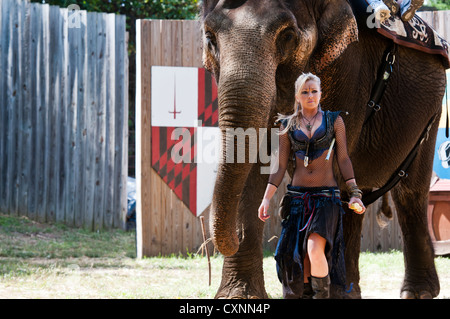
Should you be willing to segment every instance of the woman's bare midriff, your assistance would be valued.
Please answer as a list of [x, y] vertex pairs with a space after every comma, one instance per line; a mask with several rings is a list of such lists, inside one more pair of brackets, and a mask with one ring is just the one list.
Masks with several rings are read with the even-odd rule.
[[304, 166], [304, 161], [296, 157], [296, 166], [291, 184], [294, 186], [309, 187], [321, 187], [326, 186], [331, 187], [338, 186], [333, 172], [333, 156], [331, 156], [329, 160], [325, 160], [328, 152], [324, 152], [319, 158], [315, 159], [309, 163], [307, 167]]

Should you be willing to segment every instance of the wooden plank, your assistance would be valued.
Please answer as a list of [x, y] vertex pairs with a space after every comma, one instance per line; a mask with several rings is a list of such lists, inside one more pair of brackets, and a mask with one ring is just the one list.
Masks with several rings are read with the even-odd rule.
[[150, 196], [152, 205], [151, 208], [147, 206], [147, 212], [151, 214], [151, 227], [150, 231], [151, 239], [151, 249], [152, 255], [158, 255], [163, 254], [163, 222], [164, 222], [162, 209], [161, 208], [163, 184], [159, 176], [155, 172], [151, 172], [150, 177], [151, 187], [152, 191]]
[[450, 11], [448, 10], [444, 11], [439, 11], [439, 18], [441, 22], [442, 28], [442, 32], [441, 36], [448, 41], [449, 41], [450, 37], [450, 22], [449, 24], [450, 16]]
[[[6, 74], [6, 62], [4, 57], [6, 56], [6, 47], [8, 44], [9, 38], [7, 30], [8, 26], [7, 22], [8, 16], [7, 11], [9, 7], [7, 4], [9, 4], [9, 0], [4, 1], [0, 2], [0, 34], [2, 34], [2, 37], [0, 37], [0, 74]], [[6, 156], [6, 141], [4, 134], [0, 134], [0, 211], [6, 212], [5, 198], [4, 193], [6, 189], [6, 171], [5, 162]], [[5, 128], [6, 126], [6, 100], [5, 90], [6, 80], [6, 76], [0, 76], [0, 105], [4, 106], [0, 108], [0, 127]]]
[[96, 180], [95, 179], [95, 163], [96, 159], [95, 148], [97, 138], [96, 133], [97, 113], [96, 109], [97, 93], [97, 85], [98, 81], [97, 76], [97, 35], [97, 13], [87, 12], [87, 19], [87, 64], [88, 75], [87, 79], [86, 114], [86, 166], [85, 174], [86, 179], [84, 184], [85, 186], [85, 204], [86, 204], [83, 224], [85, 228], [92, 229], [94, 226], [94, 197]]
[[161, 23], [161, 33], [162, 35], [160, 44], [161, 48], [162, 59], [160, 60], [160, 64], [158, 65], [165, 66], [174, 66], [172, 51], [174, 49], [172, 48], [173, 42], [173, 36], [171, 32], [172, 28], [172, 21], [168, 20], [161, 20], [160, 25]]
[[142, 125], [144, 106], [142, 103], [143, 98], [142, 87], [146, 85], [146, 81], [143, 78], [144, 73], [142, 69], [142, 64], [144, 61], [142, 52], [144, 51], [145, 41], [143, 41], [143, 36], [148, 29], [144, 29], [145, 21], [137, 18], [136, 23], [136, 80], [135, 103], [136, 125], [136, 142], [135, 151], [136, 155], [135, 159], [136, 189], [136, 257], [140, 259], [146, 255], [144, 248], [149, 246], [149, 242], [148, 237], [149, 233], [144, 225], [148, 225], [149, 221], [143, 217], [143, 201], [145, 200], [143, 194], [145, 190], [143, 186], [146, 186], [147, 178], [143, 179], [142, 164], [141, 158], [142, 158], [142, 139], [144, 136], [142, 130]]
[[[67, 155], [65, 166], [67, 174], [65, 186], [65, 193], [66, 199], [64, 208], [65, 214], [65, 223], [70, 226], [75, 226], [75, 206], [77, 202], [76, 178], [77, 174], [83, 174], [85, 170], [81, 170], [77, 165], [77, 152], [78, 145], [77, 134], [79, 128], [77, 108], [78, 84], [78, 79], [77, 66], [79, 62], [81, 35], [81, 29], [74, 26], [67, 26], [67, 42], [68, 47], [67, 66], [67, 102], [67, 121], [65, 151]], [[67, 12], [67, 19], [75, 13]]]
[[7, 57], [8, 61], [7, 76], [7, 87], [6, 91], [7, 97], [7, 121], [8, 119], [6, 134], [7, 132], [7, 182], [6, 201], [9, 213], [17, 215], [17, 205], [18, 165], [17, 160], [19, 156], [18, 148], [19, 128], [18, 126], [19, 122], [20, 92], [20, 63], [19, 56], [21, 47], [19, 41], [20, 32], [19, 29], [19, 5], [15, 0], [10, 13], [11, 17], [10, 24], [10, 36], [11, 42], [9, 48]]
[[[180, 35], [176, 37], [176, 41], [180, 44], [176, 51], [177, 55], [181, 55], [182, 66], [187, 67], [202, 67], [195, 64], [195, 51], [194, 49], [195, 45], [193, 42], [195, 38], [193, 27], [193, 21], [189, 21], [180, 21], [178, 27]], [[183, 208], [183, 221], [186, 226], [185, 230], [186, 234], [184, 242], [183, 253], [189, 252], [194, 253], [196, 252], [203, 242], [202, 230], [201, 226], [200, 219], [192, 214], [188, 208], [180, 201]], [[174, 61], [175, 65], [178, 65], [180, 58], [178, 58]]]
[[193, 66], [196, 67], [203, 67], [203, 63], [202, 58], [203, 54], [202, 47], [203, 35], [201, 31], [200, 23], [201, 22], [196, 20], [192, 20], [193, 28], [192, 26], [194, 36], [193, 41], [191, 45], [194, 47], [194, 51]]
[[[151, 195], [156, 195], [156, 200], [152, 203], [152, 207], [147, 207], [146, 210], [151, 219], [150, 229], [151, 235], [151, 240], [150, 251], [151, 255], [156, 255], [161, 254], [162, 249], [161, 218], [160, 205], [159, 205], [162, 194], [161, 193], [161, 183], [159, 177], [151, 167], [151, 150], [150, 148], [149, 158], [147, 158], [147, 163], [149, 163], [150, 179], [152, 183], [151, 190], [152, 190]], [[162, 33], [162, 23], [161, 22], [152, 24], [152, 37], [151, 54], [149, 68], [153, 65], [163, 65], [161, 40], [163, 36]], [[149, 99], [148, 111], [150, 115], [149, 129], [151, 127], [151, 82], [150, 82], [148, 99]], [[151, 129], [148, 137], [149, 143], [148, 145], [151, 147]], [[154, 183], [155, 180], [160, 183]]]
[[184, 220], [183, 215], [181, 209], [181, 201], [177, 200], [175, 192], [170, 192], [170, 198], [168, 199], [170, 208], [168, 208], [167, 213], [173, 216], [172, 226], [173, 232], [173, 238], [172, 236], [173, 244], [173, 253], [177, 254], [179, 253], [183, 253], [183, 236], [184, 226], [183, 228]]
[[31, 137], [31, 77], [28, 75], [31, 74], [30, 65], [31, 38], [30, 21], [30, 4], [26, 2], [20, 2], [20, 35], [19, 42], [21, 43], [19, 56], [21, 68], [20, 69], [20, 82], [21, 86], [20, 95], [20, 104], [19, 121], [21, 129], [19, 132], [19, 156], [18, 160], [19, 164], [19, 173], [17, 178], [18, 184], [18, 192], [16, 197], [18, 214], [24, 216], [28, 216], [28, 202], [29, 186], [31, 170], [31, 160], [33, 157], [31, 152], [32, 148]]
[[447, 41], [448, 43], [450, 40], [450, 23], [448, 23], [449, 20], [450, 22], [450, 11], [448, 10], [446, 10], [444, 15], [443, 20], [447, 22], [446, 24], [445, 38]]
[[444, 12], [436, 11], [435, 22], [436, 23], [435, 28], [439, 35], [445, 36], [445, 26], [446, 24], [444, 18]]
[[[179, 208], [173, 209], [174, 206], [178, 207], [177, 198], [169, 187], [164, 187], [166, 202], [165, 221], [166, 225], [165, 226], [168, 230], [166, 239], [169, 243], [165, 254], [178, 253], [183, 253], [180, 243], [182, 236], [182, 229], [181, 224], [183, 221], [183, 216], [182, 212]], [[181, 21], [170, 21], [170, 27], [167, 31], [171, 36], [166, 38], [170, 40], [169, 45], [173, 49], [170, 53], [171, 58], [168, 66], [182, 66], [181, 47]]]
[[10, 104], [11, 96], [10, 86], [11, 86], [11, 75], [10, 52], [12, 49], [12, 33], [14, 5], [13, 0], [7, 0], [1, 2], [0, 6], [2, 7], [2, 18], [0, 22], [2, 33], [0, 40], [1, 53], [0, 57], [1, 61], [2, 76], [0, 81], [1, 85], [0, 89], [1, 93], [0, 100], [2, 106], [0, 109], [0, 122], [2, 129], [2, 137], [0, 143], [0, 156], [0, 185], [0, 207], [3, 212], [8, 213], [9, 209], [9, 201], [8, 201], [11, 185], [8, 183], [9, 175], [8, 167], [9, 159], [8, 153], [10, 149], [9, 142], [10, 144], [9, 122], [11, 114]]
[[115, 135], [115, 145], [119, 146], [115, 153], [115, 160], [114, 181], [120, 181], [115, 183], [114, 196], [114, 208], [121, 210], [114, 215], [114, 227], [125, 229], [125, 224], [127, 209], [127, 190], [126, 190], [128, 171], [128, 90], [128, 63], [127, 40], [125, 31], [126, 29], [126, 21], [125, 16], [121, 16], [115, 15], [116, 19], [115, 26], [116, 30], [115, 35], [115, 42], [116, 58], [115, 69], [116, 73], [115, 106], [117, 116], [116, 119], [116, 125], [117, 129]]
[[97, 53], [96, 57], [97, 87], [97, 93], [95, 99], [95, 112], [96, 138], [94, 141], [95, 155], [94, 168], [95, 174], [94, 197], [94, 230], [102, 229], [103, 225], [103, 213], [105, 201], [103, 184], [105, 176], [105, 156], [106, 114], [106, 76], [105, 47], [106, 43], [105, 28], [105, 17], [101, 14], [96, 14], [97, 28]]
[[37, 174], [36, 183], [36, 196], [38, 200], [37, 205], [37, 220], [40, 222], [46, 222], [47, 202], [47, 196], [48, 190], [47, 183], [47, 179], [49, 167], [47, 159], [48, 154], [47, 131], [48, 124], [49, 76], [49, 54], [50, 50], [49, 45], [49, 14], [50, 6], [47, 4], [40, 6], [41, 12], [40, 27], [41, 25], [38, 50], [39, 54], [38, 88], [39, 92], [38, 97], [38, 101], [39, 105], [37, 110], [36, 119], [38, 129], [36, 138], [37, 142], [37, 159], [35, 169]]
[[182, 35], [181, 39], [182, 41], [181, 49], [182, 51], [182, 65], [185, 67], [194, 67], [194, 49], [193, 40], [194, 34], [193, 29], [193, 25], [190, 20], [186, 20], [182, 21], [182, 31], [181, 29]]
[[[164, 217], [164, 213], [161, 209], [161, 205], [162, 199], [166, 197], [166, 192], [164, 184], [158, 174], [150, 166], [152, 186], [152, 209], [149, 210], [152, 220], [152, 249], [153, 253], [162, 254], [164, 255], [167, 251], [166, 247], [163, 246], [166, 238], [162, 237], [165, 233], [165, 229], [164, 225], [165, 221]], [[165, 21], [161, 21], [152, 26], [152, 51], [151, 65], [166, 65], [168, 57], [167, 57], [165, 49], [164, 42], [167, 42], [165, 31], [167, 30]], [[147, 161], [151, 166], [151, 156]], [[151, 112], [151, 95], [150, 98], [150, 107], [149, 111]], [[151, 142], [151, 136], [149, 136], [150, 140]]]
[[56, 194], [56, 221], [62, 223], [66, 221], [66, 202], [73, 201], [66, 192], [69, 188], [70, 176], [69, 172], [70, 168], [68, 161], [70, 160], [70, 151], [71, 125], [70, 114], [68, 104], [68, 67], [71, 63], [69, 57], [68, 28], [64, 25], [68, 18], [68, 9], [58, 7], [58, 23], [60, 47], [59, 54], [60, 65], [58, 70], [59, 84], [60, 89], [58, 99], [56, 103], [59, 109], [59, 134], [57, 135], [59, 154], [56, 160], [58, 170], [54, 173], [58, 182], [58, 190]]
[[[120, 220], [115, 224], [121, 224], [123, 229], [126, 229], [127, 201], [127, 196], [128, 192], [127, 187], [129, 160], [129, 88], [129, 63], [128, 54], [129, 32], [125, 32], [125, 42], [122, 51], [121, 57], [123, 57], [124, 63], [124, 67], [120, 72], [124, 75], [120, 78], [123, 78], [123, 104], [122, 129], [123, 127], [122, 136], [122, 180], [120, 185], [121, 195], [121, 208], [122, 212], [120, 216]], [[126, 18], [124, 15], [123, 18], [122, 27], [124, 31], [126, 30]], [[135, 166], [134, 157], [133, 158], [133, 166]]]
[[30, 67], [29, 69], [30, 73], [30, 82], [29, 86], [30, 96], [30, 142], [31, 140], [29, 162], [30, 168], [28, 187], [28, 217], [33, 220], [36, 220], [37, 216], [37, 179], [38, 173], [35, 164], [38, 158], [39, 150], [37, 137], [39, 129], [37, 125], [40, 104], [39, 101], [40, 96], [39, 85], [39, 57], [39, 44], [41, 29], [40, 16], [41, 18], [41, 8], [39, 4], [33, 3], [30, 6], [30, 53], [29, 51]]
[[87, 135], [88, 91], [88, 58], [89, 56], [88, 43], [87, 11], [79, 11], [80, 21], [80, 28], [75, 30], [78, 34], [77, 39], [78, 45], [78, 58], [76, 66], [77, 80], [76, 89], [77, 87], [77, 101], [76, 99], [77, 119], [76, 143], [75, 162], [77, 163], [74, 185], [75, 183], [74, 212], [74, 225], [77, 227], [85, 226], [85, 218], [86, 188], [88, 174], [86, 174], [86, 168], [88, 149]]
[[104, 228], [111, 229], [113, 225], [114, 215], [114, 193], [115, 147], [116, 143], [115, 138], [115, 133], [116, 129], [115, 124], [115, 117], [121, 114], [117, 112], [115, 106], [116, 73], [115, 72], [116, 61], [115, 42], [115, 14], [106, 14], [106, 22], [104, 34], [106, 39], [105, 44], [105, 56], [104, 58], [106, 67], [105, 82], [106, 93], [105, 108], [106, 109], [105, 116], [105, 164], [104, 171], [105, 175], [103, 180], [104, 186], [104, 205], [103, 214]]
[[3, 33], [1, 38], [3, 52], [2, 56], [4, 63], [3, 72], [3, 94], [2, 109], [4, 110], [2, 127], [3, 131], [3, 143], [4, 147], [3, 156], [0, 160], [2, 161], [1, 171], [3, 175], [2, 182], [5, 186], [2, 191], [1, 199], [2, 197], [3, 210], [5, 213], [9, 213], [10, 203], [9, 199], [10, 195], [10, 174], [8, 165], [10, 156], [8, 154], [10, 150], [10, 134], [9, 130], [11, 113], [11, 81], [12, 74], [10, 61], [12, 48], [12, 24], [14, 9], [13, 0], [3, 6], [3, 19], [2, 23], [3, 27]]
[[[189, 22], [192, 26], [190, 27], [191, 31], [191, 35], [186, 39], [182, 39], [183, 46], [189, 46], [194, 49], [189, 50], [191, 56], [189, 59], [193, 63], [184, 66], [191, 66], [199, 68], [203, 67], [202, 63], [201, 54], [199, 60], [197, 55], [199, 51], [198, 50], [201, 44], [198, 40], [198, 32], [197, 28], [198, 22], [190, 19]], [[192, 252], [196, 252], [204, 242], [201, 222], [200, 218], [195, 216], [191, 215], [193, 219], [195, 229], [194, 230], [194, 237], [192, 245], [190, 249]], [[209, 239], [209, 222], [205, 224], [206, 238]], [[203, 215], [206, 221], [209, 221], [209, 209]]]
[[[177, 20], [172, 22], [171, 37], [173, 50], [171, 53], [172, 57], [171, 66], [184, 66], [182, 46], [183, 44], [183, 21]], [[182, 233], [183, 232], [179, 233], [182, 228], [181, 224], [185, 222], [186, 217], [182, 210], [176, 209], [173, 214], [171, 214], [172, 219], [171, 224], [179, 227], [172, 227], [172, 246], [171, 250], [175, 253], [186, 253], [186, 250], [180, 244], [182, 237]], [[190, 209], [185, 208], [184, 210], [189, 218], [195, 218], [189, 210]], [[182, 202], [176, 197], [171, 194], [171, 200]], [[174, 191], [168, 190], [172, 193]], [[182, 207], [186, 207], [183, 204]], [[194, 231], [196, 230], [194, 227]]]
[[176, 21], [170, 21], [171, 28], [170, 33], [170, 39], [171, 49], [170, 53], [171, 59], [170, 65], [172, 66], [186, 66], [184, 65], [183, 65], [182, 54], [182, 47], [183, 43], [182, 38], [183, 34], [182, 33], [182, 21], [178, 20], [174, 20]]
[[14, 201], [16, 188], [16, 178], [17, 170], [15, 158], [17, 157], [17, 122], [18, 114], [17, 101], [18, 79], [17, 68], [12, 67], [12, 65], [19, 65], [17, 60], [18, 40], [18, 31], [16, 26], [17, 16], [17, 7], [15, 2], [11, 11], [10, 30], [10, 44], [8, 52], [7, 86], [7, 119], [8, 117], [7, 130], [7, 183], [8, 187], [6, 200], [9, 214], [17, 214]]
[[48, 110], [47, 135], [46, 148], [46, 158], [47, 172], [46, 176], [47, 204], [46, 220], [52, 222], [56, 222], [57, 200], [57, 195], [59, 192], [59, 173], [60, 169], [57, 160], [60, 156], [60, 141], [58, 137], [60, 136], [60, 118], [59, 105], [61, 85], [59, 74], [60, 64], [61, 39], [59, 27], [54, 27], [59, 25], [59, 8], [55, 6], [50, 6], [49, 19], [50, 26], [49, 39], [48, 37], [50, 51], [48, 53], [49, 69], [48, 102], [47, 106]]
[[136, 65], [136, 75], [137, 79], [136, 96], [136, 164], [137, 198], [137, 206], [136, 210], [137, 218], [136, 228], [137, 244], [137, 257], [151, 256], [160, 252], [159, 247], [155, 247], [152, 238], [152, 232], [154, 220], [152, 215], [153, 209], [152, 210], [151, 194], [153, 193], [151, 160], [151, 111], [150, 107], [151, 99], [151, 68], [153, 57], [153, 46], [156, 41], [154, 37], [159, 37], [157, 29], [149, 20], [137, 20], [136, 25], [136, 40], [137, 44]]

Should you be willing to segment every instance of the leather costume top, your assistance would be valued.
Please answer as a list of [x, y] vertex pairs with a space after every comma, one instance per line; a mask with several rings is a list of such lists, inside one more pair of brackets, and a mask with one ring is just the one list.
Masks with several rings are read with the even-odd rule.
[[[319, 137], [315, 138], [316, 133], [309, 139], [307, 138], [299, 139], [296, 133], [297, 130], [292, 127], [291, 128], [288, 133], [289, 138], [293, 152], [302, 160], [305, 154], [311, 158], [311, 160], [319, 157], [325, 150], [329, 149], [335, 134], [334, 131], [334, 124], [336, 119], [342, 111], [324, 111], [323, 117], [324, 119], [322, 125], [325, 124], [325, 134]], [[285, 120], [280, 120], [281, 124], [285, 127], [287, 126], [287, 119], [283, 119]]]

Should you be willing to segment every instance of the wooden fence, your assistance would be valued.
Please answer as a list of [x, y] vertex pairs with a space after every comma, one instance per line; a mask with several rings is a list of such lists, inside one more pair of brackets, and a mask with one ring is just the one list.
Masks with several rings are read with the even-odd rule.
[[447, 11], [419, 11], [417, 14], [423, 19], [427, 22], [438, 32], [440, 36], [449, 41], [450, 37], [450, 11], [446, 10]]
[[[136, 37], [137, 50], [136, 65], [136, 151], [137, 215], [136, 228], [137, 234], [137, 257], [173, 254], [177, 253], [196, 252], [203, 241], [200, 219], [194, 216], [151, 166], [152, 157], [151, 150], [151, 66], [162, 66], [202, 67], [201, 37], [198, 21], [152, 20], [138, 20], [136, 28], [137, 32]], [[203, 213], [207, 225], [208, 213]]]
[[126, 193], [127, 162], [128, 78], [128, 64], [125, 16], [81, 11], [75, 5], [68, 9], [20, 0], [1, 0], [0, 7], [0, 212], [27, 216], [32, 219], [44, 222], [54, 221], [91, 229], [123, 227], [127, 204]]
[[[151, 166], [152, 152], [151, 141], [151, 108], [152, 66], [202, 67], [201, 36], [198, 21], [137, 20], [137, 47], [136, 134], [136, 174], [138, 195], [137, 200], [137, 249], [138, 257], [170, 254], [175, 253], [195, 252], [202, 245], [203, 241], [200, 220], [192, 214], [186, 206], [176, 196]], [[392, 221], [384, 220], [385, 226], [381, 227], [377, 220], [377, 213], [381, 207], [381, 199], [370, 206], [365, 214], [361, 239], [361, 251], [388, 251], [392, 249], [402, 249], [402, 238], [394, 206], [391, 200], [391, 207], [394, 211]], [[281, 230], [279, 218], [271, 218], [266, 223], [263, 242], [264, 248], [274, 251]], [[443, 25], [449, 15], [449, 11], [444, 13], [430, 13], [433, 19], [430, 24]], [[283, 194], [277, 191], [271, 203], [271, 211], [275, 211], [278, 202]], [[206, 232], [208, 237], [209, 214], [207, 209], [202, 215], [205, 219]], [[286, 178], [278, 189], [285, 189], [287, 182]], [[425, 16], [429, 13], [420, 13]]]

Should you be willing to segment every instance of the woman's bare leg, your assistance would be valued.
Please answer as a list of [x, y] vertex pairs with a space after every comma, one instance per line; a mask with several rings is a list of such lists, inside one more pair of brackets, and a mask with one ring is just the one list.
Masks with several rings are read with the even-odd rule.
[[310, 272], [312, 276], [320, 278], [324, 277], [328, 275], [328, 265], [327, 260], [325, 255], [325, 251], [326, 239], [315, 233], [312, 233], [309, 237], [307, 246], [308, 254], [310, 262]]

